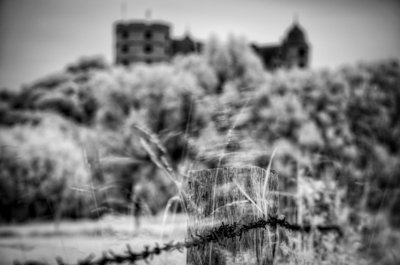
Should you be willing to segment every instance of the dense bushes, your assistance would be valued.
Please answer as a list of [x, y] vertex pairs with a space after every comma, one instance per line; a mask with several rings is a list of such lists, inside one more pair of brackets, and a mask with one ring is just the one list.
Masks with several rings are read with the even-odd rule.
[[[332, 71], [322, 70], [280, 70], [273, 73], [263, 72], [261, 63], [242, 39], [230, 38], [225, 44], [214, 38], [208, 42], [204, 54], [175, 58], [172, 62], [150, 65], [138, 64], [127, 68], [111, 67], [98, 58], [92, 60], [87, 58], [69, 66], [66, 71], [41, 80], [18, 91], [0, 90], [0, 107], [2, 132], [0, 140], [4, 150], [1, 154], [1, 205], [10, 211], [18, 204], [24, 204], [31, 212], [18, 219], [50, 215], [47, 204], [61, 210], [60, 216], [83, 216], [97, 207], [109, 207], [108, 201], [119, 201], [129, 210], [132, 197], [142, 197], [154, 213], [164, 207], [167, 200], [176, 193], [171, 182], [154, 163], [152, 156], [143, 146], [144, 137], [134, 128], [140, 126], [155, 134], [166, 148], [175, 169], [184, 175], [191, 165], [197, 168], [247, 164], [266, 167], [274, 149], [279, 148], [273, 164], [280, 175], [281, 191], [293, 193], [300, 184], [306, 189], [310, 179], [328, 186], [333, 180], [335, 189], [345, 193], [342, 197], [349, 210], [346, 216], [349, 222], [356, 225], [362, 223], [360, 213], [385, 213], [392, 227], [400, 228], [399, 213], [395, 210], [399, 200], [400, 148], [400, 67], [398, 61], [387, 61], [349, 66]], [[296, 205], [297, 201], [285, 197], [282, 202], [283, 207]], [[3, 220], [9, 221], [16, 216], [8, 210], [1, 214]], [[64, 200], [77, 200], [69, 207], [58, 207]], [[38, 206], [28, 206], [34, 197], [38, 203], [43, 199], [48, 201]], [[77, 192], [70, 187], [82, 187], [92, 195]], [[117, 159], [105, 166], [104, 157]], [[157, 200], [152, 200], [148, 194], [157, 194]], [[92, 189], [86, 189], [89, 182], [93, 184]], [[118, 192], [110, 192], [111, 185]]]
[[63, 216], [77, 217], [90, 210], [86, 194], [76, 191], [85, 188], [89, 188], [89, 174], [85, 167], [85, 162], [76, 138], [78, 136], [71, 125], [55, 116], [51, 115], [43, 115], [41, 125], [37, 126], [27, 125], [10, 128], [3, 128], [0, 137], [0, 143], [2, 150], [0, 156], [1, 172], [0, 176], [1, 216], [1, 221], [21, 221], [38, 218], [59, 218]]

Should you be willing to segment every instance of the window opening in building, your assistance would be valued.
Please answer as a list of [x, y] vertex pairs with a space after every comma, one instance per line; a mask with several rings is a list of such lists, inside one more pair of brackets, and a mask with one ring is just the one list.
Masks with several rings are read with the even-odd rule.
[[124, 31], [121, 33], [122, 38], [127, 39], [129, 36], [128, 32]]
[[153, 35], [151, 31], [146, 31], [145, 34], [145, 38], [148, 39], [152, 39]]
[[153, 51], [153, 47], [150, 45], [146, 45], [144, 48], [145, 53], [151, 53]]
[[128, 53], [129, 51], [129, 47], [127, 45], [123, 45], [121, 48], [121, 51], [124, 53]]

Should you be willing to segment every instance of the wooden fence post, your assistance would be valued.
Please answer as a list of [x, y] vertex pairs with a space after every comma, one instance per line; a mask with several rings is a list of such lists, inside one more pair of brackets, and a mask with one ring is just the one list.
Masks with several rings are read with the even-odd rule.
[[[222, 223], [229, 224], [240, 221], [243, 225], [256, 220], [264, 215], [254, 204], [250, 203], [238, 186], [242, 188], [247, 194], [265, 213], [265, 217], [277, 215], [278, 207], [278, 195], [277, 191], [278, 181], [276, 172], [271, 171], [267, 180], [266, 179], [267, 173], [264, 169], [257, 167], [242, 167], [238, 168], [222, 168], [189, 172], [188, 215], [188, 235], [207, 235], [213, 227], [218, 228]], [[276, 227], [267, 227], [267, 229], [254, 229], [243, 234], [241, 240], [237, 237], [233, 239], [222, 239], [223, 246], [217, 243], [209, 243], [203, 249], [191, 248], [187, 250], [187, 265], [206, 265], [249, 264], [272, 265], [277, 241], [277, 234]], [[265, 194], [263, 190], [265, 180], [267, 184]]]

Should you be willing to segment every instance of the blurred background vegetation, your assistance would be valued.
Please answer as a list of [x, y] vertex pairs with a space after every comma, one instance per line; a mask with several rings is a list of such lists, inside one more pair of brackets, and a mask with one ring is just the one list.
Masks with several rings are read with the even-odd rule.
[[95, 218], [111, 211], [130, 213], [132, 200], [140, 199], [153, 214], [165, 209], [168, 200], [177, 193], [176, 187], [153, 162], [150, 154], [143, 145], [143, 137], [137, 129], [137, 125], [155, 135], [165, 147], [174, 170], [185, 176], [188, 170], [217, 167], [252, 165], [266, 168], [273, 152], [277, 148], [272, 167], [279, 173], [281, 197], [280, 211], [288, 217], [289, 221], [315, 224], [328, 223], [341, 224], [347, 233], [359, 235], [359, 250], [368, 250], [371, 256], [389, 264], [393, 254], [388, 254], [387, 250], [400, 247], [398, 232], [400, 224], [400, 66], [398, 61], [390, 60], [372, 63], [360, 63], [332, 70], [280, 70], [265, 73], [261, 63], [243, 39], [231, 37], [226, 43], [211, 37], [202, 54], [174, 58], [172, 62], [149, 65], [138, 64], [125, 68], [109, 65], [100, 57], [83, 58], [66, 67], [64, 71], [50, 75], [32, 84], [21, 87], [18, 91], [5, 88], [0, 90], [0, 194], [1, 222], [6, 223], [65, 218]]

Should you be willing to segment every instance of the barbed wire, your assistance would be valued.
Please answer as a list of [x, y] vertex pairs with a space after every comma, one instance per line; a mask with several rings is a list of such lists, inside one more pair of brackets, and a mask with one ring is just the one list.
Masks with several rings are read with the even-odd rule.
[[[58, 265], [96, 265], [119, 264], [124, 263], [133, 264], [137, 261], [142, 260], [146, 261], [163, 252], [167, 252], [177, 250], [181, 252], [185, 247], [186, 249], [195, 247], [200, 248], [204, 248], [206, 244], [213, 242], [225, 247], [221, 239], [233, 239], [238, 236], [240, 241], [243, 234], [253, 229], [261, 228], [265, 229], [269, 226], [274, 228], [278, 226], [293, 231], [305, 232], [307, 233], [313, 230], [313, 228], [323, 233], [332, 232], [330, 231], [336, 232], [341, 238], [342, 234], [340, 227], [334, 225], [330, 226], [318, 226], [314, 227], [310, 226], [302, 226], [295, 224], [291, 224], [285, 220], [285, 216], [268, 216], [268, 219], [260, 218], [258, 220], [245, 224], [241, 224], [241, 222], [235, 222], [232, 224], [224, 224], [224, 221], [218, 228], [214, 228], [206, 235], [200, 235], [196, 233], [195, 236], [191, 235], [191, 239], [174, 243], [173, 241], [166, 243], [161, 247], [156, 243], [152, 249], [148, 246], [144, 246], [144, 250], [140, 252], [133, 252], [129, 244], [126, 245], [127, 249], [123, 254], [117, 254], [110, 249], [107, 254], [104, 250], [102, 257], [96, 260], [93, 254], [82, 260], [78, 260], [78, 262], [74, 264], [70, 264], [63, 261], [60, 257], [56, 258]], [[36, 261], [27, 261], [22, 263], [15, 260], [14, 265], [47, 265], [47, 263]]]

